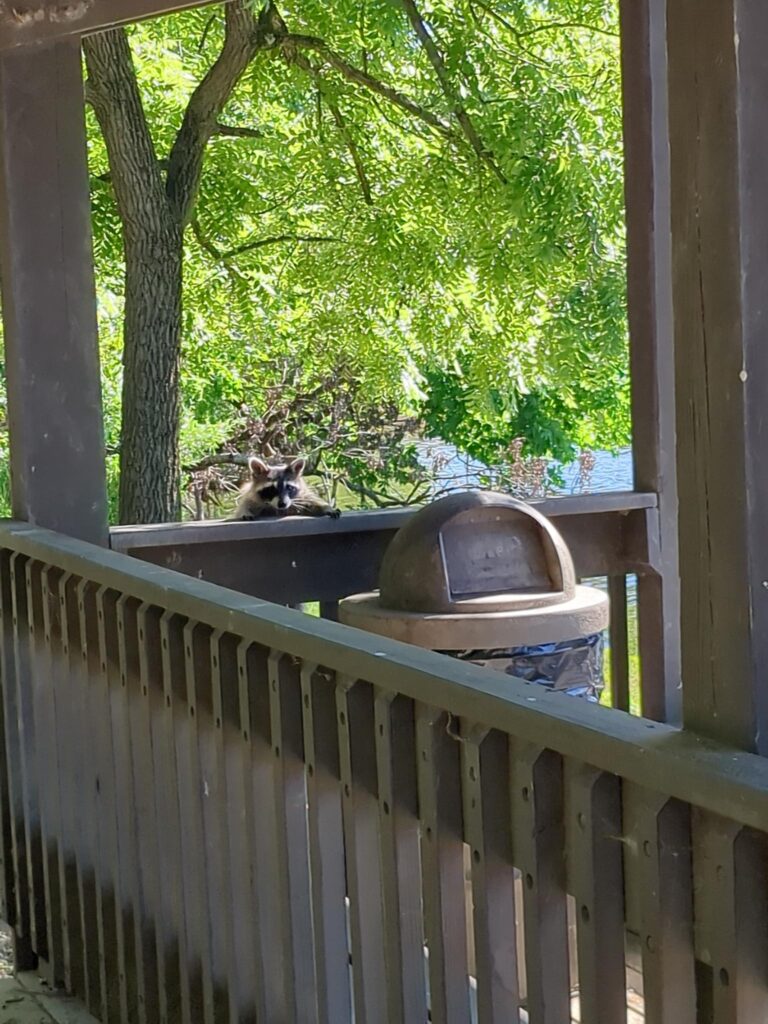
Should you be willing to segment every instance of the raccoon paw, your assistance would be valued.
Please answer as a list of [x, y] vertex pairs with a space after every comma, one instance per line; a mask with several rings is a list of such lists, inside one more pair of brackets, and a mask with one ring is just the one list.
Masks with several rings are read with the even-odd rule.
[[341, 515], [341, 510], [334, 508], [329, 508], [325, 513], [329, 518], [334, 519], [339, 519]]

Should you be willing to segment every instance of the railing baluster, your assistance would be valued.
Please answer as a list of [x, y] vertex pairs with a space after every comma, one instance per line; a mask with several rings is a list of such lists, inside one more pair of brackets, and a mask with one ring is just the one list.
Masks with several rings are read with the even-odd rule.
[[[193, 1024], [214, 1024], [214, 1007], [210, 923], [208, 910], [205, 842], [203, 808], [205, 780], [202, 774], [197, 721], [198, 686], [197, 679], [199, 673], [207, 673], [210, 663], [208, 631], [200, 629], [195, 621], [186, 621], [182, 631], [184, 666], [184, 700], [175, 702], [174, 720], [182, 845], [182, 872], [184, 887], [184, 904], [187, 932], [187, 954], [190, 958]], [[195, 1015], [195, 1002], [199, 1008]]]
[[4, 898], [6, 919], [21, 940], [28, 942], [30, 937], [27, 867], [24, 833], [24, 800], [21, 777], [22, 769], [21, 734], [19, 728], [19, 710], [17, 697], [15, 639], [16, 623], [13, 605], [11, 572], [12, 556], [6, 549], [0, 552], [0, 611], [2, 615], [2, 685], [5, 767], [4, 775], [7, 794], [7, 828], [4, 820], [4, 872], [6, 880]]
[[287, 887], [281, 880], [285, 871], [284, 846], [284, 832], [279, 836], [276, 800], [276, 759], [273, 749], [270, 710], [270, 686], [267, 649], [250, 644], [245, 651], [245, 675], [241, 679], [241, 699], [248, 704], [246, 721], [251, 755], [249, 779], [253, 802], [253, 840], [255, 853], [254, 888], [258, 933], [258, 960], [263, 966], [265, 1021], [292, 1021], [296, 1020], [295, 983], [292, 965], [292, 942]]
[[263, 991], [262, 963], [257, 961], [254, 917], [257, 913], [251, 875], [254, 861], [252, 844], [253, 824], [252, 794], [247, 778], [250, 768], [250, 747], [244, 742], [239, 680], [239, 670], [246, 671], [240, 660], [241, 644], [233, 634], [218, 635], [217, 649], [213, 647], [211, 673], [215, 722], [225, 797], [219, 809], [220, 827], [225, 833], [221, 899], [229, 904], [226, 912], [229, 953], [229, 1019], [232, 1024], [257, 1024]]
[[577, 902], [579, 996], [582, 1019], [593, 1024], [619, 1024], [627, 1019], [622, 861], [622, 830], [619, 779], [586, 766], [568, 764], [566, 773], [566, 822], [568, 887]]
[[129, 607], [121, 606], [124, 616], [120, 639], [120, 670], [125, 683], [129, 724], [129, 767], [133, 780], [129, 821], [133, 822], [136, 844], [135, 861], [134, 924], [136, 940], [136, 960], [140, 977], [139, 992], [139, 1021], [151, 1024], [156, 1021], [162, 1022], [159, 937], [160, 899], [158, 833], [154, 793], [157, 786], [165, 783], [155, 776], [152, 743], [153, 727], [151, 706], [148, 651], [154, 654], [152, 667], [154, 699], [159, 704], [161, 700], [159, 679], [161, 675], [159, 646], [158, 613], [152, 613], [147, 605], [131, 603]]
[[300, 670], [298, 663], [273, 650], [268, 659], [270, 726], [274, 764], [274, 792], [279, 864], [278, 880], [283, 913], [287, 914], [290, 958], [289, 963], [295, 991], [296, 1021], [312, 1021], [316, 1004], [316, 979], [312, 939], [311, 896], [306, 806], [307, 797], [304, 764]]
[[768, 1019], [768, 881], [765, 837], [712, 815], [695, 813], [693, 819], [695, 941], [698, 959], [704, 966], [699, 972], [699, 1021], [709, 1024], [754, 1024]]
[[343, 816], [347, 866], [353, 987], [356, 1024], [387, 1024], [387, 1009], [383, 910], [381, 902], [381, 868], [379, 858], [379, 813], [377, 790], [372, 687], [339, 675], [336, 690], [337, 724], [343, 792]]
[[[180, 775], [186, 770], [186, 765], [179, 763], [178, 748], [177, 719], [181, 719], [186, 727], [188, 712], [186, 706], [186, 678], [182, 626], [177, 616], [165, 611], [159, 621], [164, 702], [162, 718], [163, 741], [158, 746], [162, 753], [161, 763], [156, 766], [156, 771], [167, 772], [168, 786], [159, 788], [158, 794], [162, 799], [155, 804], [158, 822], [167, 821], [166, 828], [160, 832], [160, 843], [167, 842], [165, 864], [168, 874], [163, 875], [168, 894], [170, 920], [177, 927], [179, 962], [179, 1010], [183, 1024], [200, 1024], [203, 1018], [200, 978], [194, 962], [194, 947], [190, 949], [184, 868], [184, 848], [191, 840], [187, 832], [187, 823], [182, 811]], [[167, 966], [173, 972], [172, 949], [168, 949]], [[173, 1021], [174, 1006], [167, 1005], [166, 1010]]]
[[565, 842], [562, 759], [556, 754], [522, 742], [514, 744], [511, 788], [514, 858], [522, 873], [526, 983], [526, 1003], [531, 1024], [557, 1024], [568, 1019], [570, 986], [567, 911], [564, 846]]
[[628, 637], [627, 594], [627, 585], [626, 576], [622, 574], [608, 576], [608, 589], [610, 604], [610, 650], [612, 706], [626, 712], [630, 710], [630, 690], [629, 686], [630, 676]]
[[651, 1024], [696, 1024], [696, 997], [693, 941], [690, 813], [686, 806], [633, 785], [625, 784], [623, 788], [624, 855], [627, 915], [627, 925], [639, 934], [642, 949], [643, 987], [646, 1020]]
[[83, 687], [83, 706], [85, 725], [83, 740], [88, 736], [90, 743], [81, 745], [84, 817], [86, 821], [88, 869], [84, 874], [84, 883], [92, 897], [93, 909], [95, 913], [98, 950], [98, 983], [100, 1018], [109, 1024], [119, 1019], [119, 998], [116, 986], [116, 923], [114, 911], [102, 882], [104, 847], [101, 835], [104, 825], [99, 810], [99, 792], [102, 769], [102, 741], [99, 733], [105, 729], [98, 686], [99, 670], [99, 639], [94, 589], [88, 580], [81, 580], [76, 588]]
[[338, 621], [338, 610], [339, 602], [335, 600], [333, 601], [323, 601], [319, 602], [320, 612], [320, 616], [325, 619], [332, 621]]
[[197, 694], [197, 721], [203, 788], [203, 820], [204, 824], [208, 905], [211, 929], [211, 960], [213, 976], [214, 1019], [222, 1024], [228, 1020], [237, 1024], [236, 987], [233, 983], [234, 953], [233, 918], [233, 901], [226, 897], [231, 879], [228, 871], [229, 851], [229, 835], [226, 814], [229, 799], [225, 763], [222, 699], [221, 664], [225, 641], [220, 630], [210, 635], [207, 673], [202, 669], [196, 674]]
[[81, 994], [90, 1009], [97, 1009], [99, 1000], [97, 972], [95, 968], [98, 958], [98, 942], [92, 877], [88, 886], [86, 840], [90, 827], [87, 812], [87, 802], [83, 802], [84, 782], [81, 760], [83, 730], [87, 722], [83, 674], [79, 640], [79, 619], [77, 611], [76, 578], [66, 572], [59, 577], [56, 589], [59, 608], [59, 672], [53, 675], [57, 726], [59, 732], [58, 763], [67, 912], [71, 965], [71, 989]]
[[427, 1000], [424, 958], [424, 929], [421, 902], [421, 878], [416, 763], [417, 758], [413, 702], [378, 688], [374, 702], [375, 735], [380, 816], [382, 891], [385, 932], [385, 961], [387, 972], [388, 1021], [392, 1024], [409, 1024], [427, 1019]]
[[[227, 883], [223, 890], [223, 898], [231, 902], [232, 954], [232, 997], [230, 1001], [230, 1017], [237, 1024], [255, 1024], [265, 1018], [263, 963], [257, 952], [257, 923], [260, 913], [252, 877], [255, 866], [253, 839], [253, 796], [251, 774], [250, 730], [246, 672], [247, 644], [238, 641], [235, 636], [223, 636], [219, 642], [217, 670], [213, 672], [214, 698], [220, 711], [227, 799], [222, 811], [227, 832]], [[220, 693], [216, 699], [216, 686]]]
[[470, 1016], [464, 877], [464, 857], [459, 764], [460, 738], [453, 733], [456, 723], [443, 712], [422, 704], [417, 704], [416, 719], [419, 809], [421, 828], [421, 852], [426, 941], [429, 957], [429, 991], [431, 1018], [435, 1024], [468, 1024]]
[[121, 798], [117, 783], [115, 734], [120, 728], [119, 717], [113, 722], [113, 690], [119, 687], [119, 680], [115, 680], [117, 653], [116, 593], [109, 588], [99, 587], [95, 596], [98, 639], [98, 672], [95, 692], [98, 703], [100, 757], [97, 784], [97, 799], [100, 828], [100, 855], [102, 863], [105, 914], [113, 918], [114, 946], [107, 971], [107, 983], [117, 987], [118, 1008], [114, 1016], [124, 1024], [130, 1024], [130, 1014], [134, 1008], [129, 1005], [128, 976], [132, 972], [134, 948], [130, 916], [125, 913], [121, 865], [118, 803]]
[[319, 1024], [351, 1024], [352, 1014], [348, 939], [345, 907], [346, 883], [344, 837], [341, 799], [339, 753], [336, 726], [335, 686], [333, 677], [309, 663], [304, 663], [301, 670], [304, 746], [307, 775], [308, 831], [310, 849], [313, 921], [317, 978], [317, 1017]]
[[51, 779], [56, 771], [55, 754], [56, 734], [50, 682], [51, 667], [49, 662], [42, 588], [42, 565], [31, 560], [25, 565], [26, 603], [29, 639], [28, 656], [31, 711], [34, 724], [33, 761], [30, 767], [30, 777], [34, 778], [33, 789], [36, 793], [37, 811], [42, 859], [43, 896], [48, 974], [54, 984], [61, 984], [66, 977], [64, 946], [61, 917], [61, 899], [56, 838], [58, 825], [58, 804]]
[[157, 867], [159, 908], [158, 949], [158, 968], [161, 1024], [190, 1023], [190, 997], [181, 859], [182, 840], [173, 724], [175, 699], [173, 678], [178, 672], [178, 633], [174, 627], [172, 613], [155, 614], [148, 608], [143, 615], [144, 640], [140, 649], [140, 674], [143, 692], [146, 687], [152, 730], [152, 774], [158, 781], [154, 794], [158, 859]]
[[29, 645], [29, 616], [25, 579], [26, 559], [14, 553], [10, 561], [10, 574], [12, 601], [17, 719], [20, 741], [20, 775], [22, 798], [24, 834], [24, 855], [26, 859], [26, 886], [21, 898], [29, 902], [25, 914], [31, 946], [41, 957], [48, 957], [44, 900], [43, 858], [39, 822], [38, 802], [34, 769], [35, 757], [35, 740]]
[[461, 746], [462, 792], [465, 837], [470, 853], [478, 1021], [482, 1024], [505, 1024], [519, 1015], [519, 1005], [515, 895], [515, 876], [512, 860], [509, 777], [509, 742], [506, 736], [463, 721]]
[[126, 995], [126, 1021], [144, 1023], [145, 987], [143, 937], [141, 930], [141, 909], [139, 901], [139, 879], [136, 846], [137, 831], [134, 816], [134, 780], [130, 740], [130, 713], [127, 689], [129, 669], [125, 634], [128, 629], [135, 637], [135, 604], [121, 593], [110, 608], [109, 628], [106, 632], [107, 642], [107, 680], [109, 688], [110, 721], [114, 770], [115, 808], [118, 848], [119, 887], [117, 893], [124, 946], [121, 959]]
[[[49, 898], [52, 902], [48, 909], [49, 925], [56, 939], [49, 939], [49, 945], [60, 951], [60, 980], [68, 991], [82, 990], [82, 942], [76, 880], [71, 854], [72, 845], [64, 804], [69, 801], [70, 774], [65, 759], [66, 731], [63, 726], [66, 716], [66, 680], [62, 677], [61, 616], [58, 594], [59, 570], [42, 565], [38, 580], [30, 581], [37, 590], [42, 622], [37, 639], [39, 644], [42, 635], [45, 651], [37, 656], [44, 677], [35, 684], [43, 706], [40, 710], [44, 725], [46, 753], [44, 760], [39, 761], [45, 772], [40, 778], [48, 793], [45, 833], [48, 852]], [[52, 963], [53, 973], [56, 977], [56, 970]]]

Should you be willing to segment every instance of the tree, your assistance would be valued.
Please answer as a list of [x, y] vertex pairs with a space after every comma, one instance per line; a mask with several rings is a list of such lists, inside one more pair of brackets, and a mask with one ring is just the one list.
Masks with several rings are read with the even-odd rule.
[[178, 514], [179, 426], [185, 408], [194, 420], [224, 422], [248, 391], [258, 391], [285, 355], [304, 364], [309, 388], [343, 361], [374, 399], [423, 409], [437, 367], [462, 376], [467, 414], [483, 422], [513, 417], [522, 397], [545, 390], [572, 413], [578, 399], [584, 425], [606, 420], [597, 404], [626, 390], [620, 137], [614, 6], [612, 0], [563, 0], [558, 4], [435, 2], [424, 12], [411, 0], [345, 0], [332, 6], [306, 0], [285, 20], [273, 3], [256, 12], [246, 0], [234, 0], [219, 12], [197, 11], [86, 40], [87, 94], [101, 129], [107, 160], [93, 134], [94, 205], [101, 294], [124, 294], [105, 319], [122, 318], [123, 351], [120, 498], [121, 521], [162, 521]]

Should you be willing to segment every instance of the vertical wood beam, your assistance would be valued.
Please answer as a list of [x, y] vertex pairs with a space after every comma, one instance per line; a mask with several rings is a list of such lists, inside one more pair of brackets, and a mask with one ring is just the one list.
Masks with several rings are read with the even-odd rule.
[[99, 544], [107, 541], [106, 479], [94, 284], [82, 73], [79, 39], [1, 54], [0, 58], [0, 258], [11, 452], [13, 516]]
[[766, 411], [768, 364], [768, 137], [764, 124], [768, 105], [768, 4], [763, 0], [673, 0], [668, 11], [669, 114], [671, 166], [672, 275], [675, 335], [684, 720], [687, 727], [747, 750], [768, 753], [768, 426]]
[[632, 383], [633, 453], [635, 488], [658, 493], [659, 539], [659, 572], [638, 577], [639, 644], [643, 682], [643, 714], [654, 719], [679, 722], [682, 713], [681, 690], [674, 382], [674, 364], [670, 262], [669, 154], [666, 49], [666, 0], [620, 0], [627, 240], [627, 292]]

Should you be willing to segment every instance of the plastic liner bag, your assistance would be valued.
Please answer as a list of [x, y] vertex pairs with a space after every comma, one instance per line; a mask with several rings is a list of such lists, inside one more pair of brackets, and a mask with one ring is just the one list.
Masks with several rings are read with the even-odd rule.
[[502, 649], [482, 650], [448, 651], [442, 652], [460, 660], [470, 661], [481, 666], [500, 671], [532, 684], [542, 685], [551, 690], [586, 699], [592, 702], [598, 702], [604, 685], [603, 670], [603, 634], [595, 634], [584, 638], [556, 643]]

